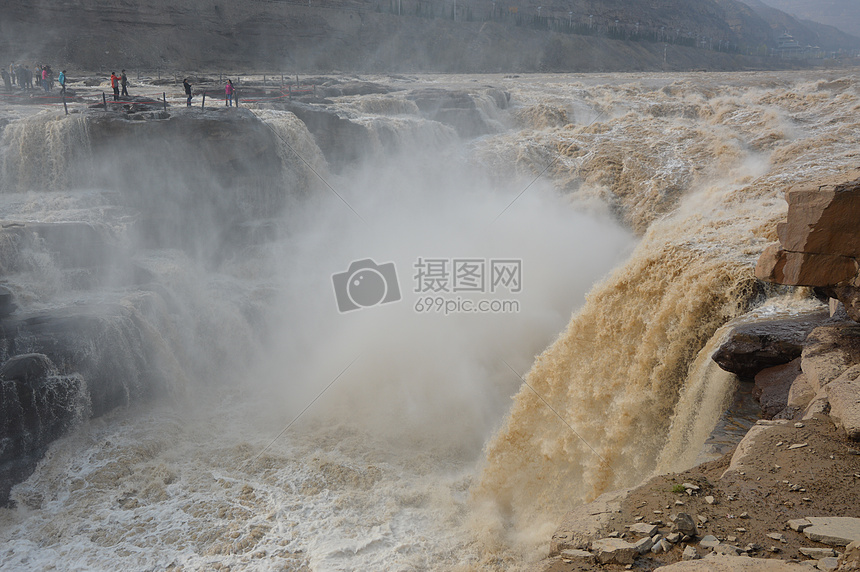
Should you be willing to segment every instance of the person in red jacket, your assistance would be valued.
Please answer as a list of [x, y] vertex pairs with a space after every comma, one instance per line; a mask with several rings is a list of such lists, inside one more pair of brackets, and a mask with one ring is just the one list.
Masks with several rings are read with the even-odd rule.
[[226, 106], [232, 106], [233, 101], [233, 97], [234, 87], [231, 79], [228, 79], [225, 86]]
[[114, 101], [118, 101], [119, 97], [119, 77], [112, 71], [110, 76], [111, 82], [111, 86], [113, 90], [114, 96]]

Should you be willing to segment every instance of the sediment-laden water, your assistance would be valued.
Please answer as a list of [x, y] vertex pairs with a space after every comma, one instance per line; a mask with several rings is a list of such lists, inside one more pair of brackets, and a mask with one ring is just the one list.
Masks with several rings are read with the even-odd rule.
[[[735, 392], [736, 380], [715, 370], [707, 358], [725, 322], [750, 310], [792, 313], [815, 302], [763, 290], [752, 277], [755, 260], [786, 210], [782, 195], [789, 185], [846, 172], [856, 166], [860, 86], [853, 73], [792, 73], [370, 78], [406, 91], [338, 98], [331, 106], [371, 134], [353, 162], [328, 165], [321, 145], [291, 113], [259, 105], [252, 113], [267, 127], [246, 141], [270, 139], [267, 163], [236, 177], [197, 175], [190, 155], [168, 140], [167, 153], [144, 149], [143, 165], [115, 173], [104, 161], [106, 135], [84, 117], [43, 112], [11, 122], [3, 131], [0, 219], [9, 222], [84, 222], [110, 238], [120, 252], [93, 270], [69, 269], [35, 243], [18, 249], [2, 275], [24, 311], [118, 303], [135, 317], [163, 383], [157, 395], [90, 420], [82, 416], [68, 435], [52, 444], [33, 475], [11, 491], [16, 508], [0, 509], [0, 567], [7, 569], [198, 569], [427, 570], [514, 569], [544, 554], [551, 534], [566, 509], [612, 488], [632, 485], [656, 471], [681, 469], [693, 463]], [[408, 94], [427, 87], [463, 90], [471, 95], [483, 134], [429, 117]], [[370, 258], [376, 266], [363, 278], [385, 282], [383, 301], [352, 310], [332, 279]], [[246, 169], [251, 150], [226, 147], [213, 150]], [[494, 279], [490, 268], [520, 268], [520, 282]], [[464, 312], [464, 303], [486, 301], [483, 312]], [[484, 85], [510, 93], [506, 107]], [[125, 279], [128, 261], [145, 279]]]

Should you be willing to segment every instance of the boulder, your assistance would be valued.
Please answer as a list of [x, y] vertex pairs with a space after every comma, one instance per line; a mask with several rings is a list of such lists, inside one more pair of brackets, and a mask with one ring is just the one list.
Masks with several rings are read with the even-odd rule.
[[798, 377], [802, 375], [800, 358], [796, 358], [789, 363], [764, 369], [755, 375], [755, 386], [752, 392], [753, 397], [757, 398], [761, 407], [763, 417], [767, 419], [772, 418], [785, 409], [788, 404], [791, 387]]
[[860, 518], [844, 517], [806, 517], [811, 525], [803, 530], [803, 534], [810, 540], [833, 546], [847, 546], [853, 542], [860, 541]]
[[787, 524], [791, 529], [795, 531], [802, 532], [804, 529], [809, 527], [812, 523], [808, 521], [808, 520], [804, 518], [796, 519], [789, 520]]
[[620, 538], [605, 538], [592, 541], [591, 546], [591, 550], [596, 552], [596, 556], [599, 563], [604, 564], [614, 563], [617, 564], [632, 564], [636, 555], [640, 553], [638, 547]]
[[755, 272], [757, 279], [788, 285], [817, 287], [823, 293], [842, 302], [849, 318], [860, 322], [860, 233], [856, 232], [856, 221], [860, 213], [860, 179], [836, 184], [824, 184], [789, 190], [786, 196], [788, 207], [786, 221], [777, 225], [778, 242], [768, 246], [759, 258]]
[[836, 557], [836, 552], [831, 548], [805, 547], [800, 547], [798, 550], [800, 553], [808, 557], [816, 560], [827, 557]]
[[802, 352], [801, 367], [809, 384], [817, 393], [826, 385], [837, 378], [850, 367], [860, 363], [860, 325], [850, 321], [845, 321], [816, 327], [808, 336]]
[[658, 526], [646, 523], [635, 523], [629, 527], [629, 531], [642, 536], [652, 537], [658, 530]]
[[801, 373], [793, 382], [789, 391], [787, 403], [787, 407], [796, 411], [800, 411], [806, 408], [815, 397], [816, 393], [810, 384], [805, 374]]
[[639, 554], [644, 554], [651, 550], [654, 543], [650, 537], [645, 537], [633, 543], [634, 546]]
[[750, 428], [737, 446], [731, 458], [729, 466], [723, 473], [721, 478], [732, 472], [740, 472], [745, 470], [747, 463], [753, 464], [757, 461], [756, 457], [753, 453], [757, 440], [761, 439], [773, 427], [777, 425], [784, 425], [788, 424], [788, 420], [776, 420], [772, 421], [764, 420], [759, 420]]
[[854, 541], [847, 545], [845, 551], [839, 558], [839, 562], [840, 570], [847, 572], [853, 572], [860, 571], [860, 541]]
[[678, 513], [674, 522], [674, 528], [679, 534], [695, 537], [698, 533], [698, 531], [694, 520], [688, 513]]
[[713, 546], [713, 554], [732, 556], [737, 556], [740, 554], [741, 550], [736, 546], [725, 544], [718, 544], [715, 546]]
[[838, 427], [844, 430], [848, 438], [856, 441], [860, 439], [860, 371], [857, 371], [860, 367], [856, 366], [849, 369], [846, 373], [851, 375], [844, 374], [826, 386], [825, 390], [830, 407], [830, 415]]
[[788, 210], [786, 222], [777, 226], [777, 233], [781, 244], [787, 251], [834, 254], [850, 257], [860, 257], [860, 235], [857, 231], [857, 221], [860, 216], [860, 179], [833, 186], [792, 189], [787, 194]]
[[850, 281], [857, 276], [860, 269], [857, 262], [854, 258], [830, 254], [820, 254], [804, 252], [794, 252], [785, 250], [776, 242], [767, 247], [758, 260], [755, 270], [755, 274], [757, 278], [764, 281], [796, 286], [826, 287]]
[[575, 549], [570, 549], [568, 550], [563, 550], [560, 554], [561, 558], [582, 562], [589, 564], [595, 563], [595, 556], [590, 552], [585, 550]]
[[725, 342], [712, 354], [712, 359], [723, 369], [737, 375], [742, 379], [751, 379], [761, 370], [790, 362], [801, 356], [804, 341], [810, 332], [829, 318], [829, 312], [824, 309], [789, 317], [780, 318], [752, 319], [743, 317], [730, 324], [730, 331]]
[[842, 303], [842, 308], [849, 319], [860, 322], [860, 289], [856, 284], [856, 278], [853, 285], [846, 285], [825, 287], [820, 289], [821, 292]]

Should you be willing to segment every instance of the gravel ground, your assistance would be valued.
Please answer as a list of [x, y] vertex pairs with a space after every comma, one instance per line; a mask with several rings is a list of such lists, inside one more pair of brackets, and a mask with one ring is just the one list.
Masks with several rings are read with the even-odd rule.
[[[639, 522], [658, 524], [660, 533], [670, 533], [673, 515], [684, 511], [700, 522], [700, 537], [709, 534], [715, 536], [722, 542], [743, 548], [750, 544], [759, 545], [750, 556], [795, 561], [808, 560], [797, 550], [802, 547], [826, 547], [787, 527], [788, 520], [812, 516], [860, 517], [860, 444], [848, 441], [826, 416], [820, 415], [797, 426], [793, 422], [769, 427], [755, 438], [743, 455], [738, 455], [728, 472], [733, 453], [681, 473], [654, 477], [632, 491], [621, 503], [621, 514], [615, 516], [601, 537], [614, 532], [624, 534], [627, 526]], [[561, 558], [546, 559], [535, 569], [554, 572], [602, 569], [609, 570], [624, 570], [626, 566], [583, 564]], [[651, 570], [680, 560], [683, 546], [679, 543], [669, 553], [641, 555], [631, 567], [635, 570]], [[692, 495], [678, 491], [685, 482], [697, 485], [701, 490]], [[700, 557], [711, 551], [694, 543]], [[783, 534], [783, 541], [768, 537], [769, 532]], [[625, 539], [639, 538], [626, 531]], [[706, 497], [713, 497], [713, 505], [706, 501]], [[789, 446], [806, 444], [792, 450]]]

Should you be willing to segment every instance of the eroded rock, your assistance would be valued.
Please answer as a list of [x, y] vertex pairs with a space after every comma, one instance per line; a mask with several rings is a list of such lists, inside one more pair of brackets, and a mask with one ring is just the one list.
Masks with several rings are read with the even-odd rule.
[[858, 365], [849, 369], [846, 373], [853, 372], [854, 375], [846, 376], [844, 374], [826, 386], [825, 390], [830, 406], [830, 415], [838, 427], [842, 428], [850, 440], [860, 440], [860, 371], [857, 371]]
[[711, 357], [723, 369], [737, 375], [743, 379], [751, 379], [763, 369], [788, 363], [801, 356], [804, 341], [810, 332], [829, 318], [829, 312], [823, 309], [793, 317], [774, 319], [762, 319], [751, 322], [747, 319], [742, 319], [733, 327], [727, 339]]
[[636, 555], [640, 553], [637, 546], [622, 539], [616, 538], [606, 538], [595, 540], [591, 544], [591, 549], [596, 552], [597, 561], [603, 564], [613, 563], [620, 564], [632, 564]]
[[808, 517], [807, 519], [812, 525], [803, 530], [804, 535], [812, 541], [819, 542], [833, 546], [846, 546], [856, 541], [860, 540], [860, 518], [844, 517]]
[[757, 398], [762, 409], [762, 413], [765, 418], [772, 418], [787, 407], [792, 386], [796, 379], [802, 374], [800, 358], [796, 358], [789, 363], [764, 369], [755, 375], [755, 386], [752, 393], [753, 397]]
[[817, 393], [826, 385], [837, 378], [850, 367], [860, 363], [860, 326], [852, 322], [842, 322], [818, 326], [808, 335], [802, 353], [801, 367], [809, 384]]

